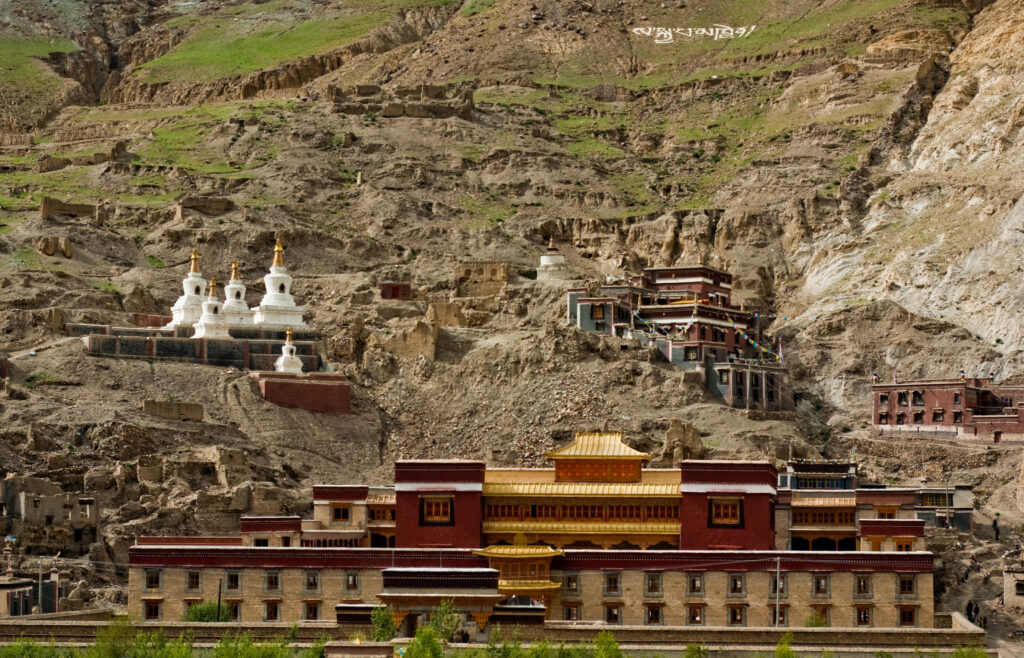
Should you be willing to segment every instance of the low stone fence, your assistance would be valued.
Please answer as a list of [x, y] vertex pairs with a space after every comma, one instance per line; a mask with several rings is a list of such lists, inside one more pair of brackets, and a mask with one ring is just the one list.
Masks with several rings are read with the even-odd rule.
[[144, 400], [143, 405], [143, 412], [150, 415], [172, 420], [185, 420], [198, 422], [202, 422], [204, 415], [204, 407], [200, 404], [168, 401], [148, 400]]
[[262, 396], [266, 400], [280, 406], [303, 409], [314, 412], [347, 414], [351, 412], [351, 386], [346, 377], [340, 374], [312, 373], [301, 375], [273, 372], [256, 372], [251, 375], [257, 382]]
[[[240, 370], [257, 370], [272, 371], [276, 360], [280, 357], [284, 341], [273, 340], [217, 339], [199, 339], [156, 336], [88, 334], [83, 337], [88, 355], [134, 359], [179, 361], [236, 368]], [[304, 371], [315, 372], [322, 369], [322, 359], [315, 351], [315, 344], [310, 342], [295, 342], [296, 354], [302, 361]]]

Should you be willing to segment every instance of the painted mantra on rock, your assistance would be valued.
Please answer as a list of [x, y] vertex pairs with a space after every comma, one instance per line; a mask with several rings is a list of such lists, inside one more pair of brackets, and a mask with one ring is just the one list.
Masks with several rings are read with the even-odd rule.
[[743, 26], [735, 28], [715, 23], [712, 27], [686, 28], [638, 27], [632, 29], [633, 33], [640, 36], [654, 36], [654, 42], [660, 44], [671, 43], [675, 40], [676, 36], [689, 38], [696, 37], [711, 37], [715, 40], [749, 37], [757, 25]]

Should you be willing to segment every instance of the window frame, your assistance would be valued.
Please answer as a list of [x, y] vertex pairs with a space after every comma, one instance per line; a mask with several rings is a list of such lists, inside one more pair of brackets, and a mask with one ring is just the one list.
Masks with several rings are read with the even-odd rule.
[[[281, 601], [277, 600], [271, 601], [264, 601], [264, 611], [263, 620], [266, 622], [274, 622], [281, 621]], [[269, 617], [270, 606], [274, 606], [276, 615], [272, 618]]]
[[[872, 574], [868, 573], [854, 573], [854, 579], [853, 598], [858, 599], [869, 599], [873, 598], [873, 581]], [[860, 584], [863, 579], [867, 584], [866, 592], [860, 592]]]
[[[455, 497], [454, 492], [450, 493], [441, 493], [421, 494], [419, 497], [419, 526], [451, 526], [455, 525]], [[436, 519], [434, 511], [428, 514], [428, 506], [441, 503], [443, 502], [447, 504], [448, 513], [446, 518], [441, 518], [440, 514], [436, 514]]]
[[[563, 590], [563, 595], [570, 594], [580, 595], [581, 591], [581, 580], [578, 572], [566, 572], [562, 574]], [[574, 586], [570, 587], [570, 579], [572, 580]]]
[[[623, 605], [620, 603], [603, 603], [604, 611], [604, 622], [609, 625], [622, 625], [622, 611]], [[611, 618], [613, 610], [615, 619], [613, 620], [609, 619]]]
[[[187, 570], [185, 576], [185, 592], [198, 592], [202, 590], [202, 570], [197, 570], [193, 569], [191, 570]], [[192, 577], [195, 576], [196, 584], [192, 586]]]
[[[778, 605], [771, 601], [768, 605], [770, 611], [769, 618], [769, 622], [772, 627], [789, 627], [789, 618], [790, 616], [788, 612], [789, 604], [787, 603], [782, 603]], [[781, 610], [781, 617], [776, 624], [776, 617], [779, 613]]]
[[[643, 605], [644, 611], [644, 625], [664, 625], [663, 604], [659, 602], [657, 603], [646, 603]], [[657, 611], [657, 619], [653, 621], [650, 618], [651, 611]]]
[[[240, 569], [231, 569], [229, 570], [225, 570], [224, 585], [224, 592], [242, 592], [242, 574]], [[235, 580], [235, 586], [231, 587], [231, 581], [233, 577]]]
[[[769, 584], [768, 588], [769, 596], [774, 600], [776, 597], [782, 599], [788, 598], [788, 573], [780, 573], [777, 582], [775, 573], [769, 573]], [[776, 595], [776, 581], [780, 587], [778, 592]]]
[[[686, 596], [703, 598], [705, 595], [705, 590], [704, 573], [688, 573], [686, 580]], [[698, 583], [698, 589], [693, 589], [694, 582]]]
[[[708, 510], [707, 527], [712, 528], [725, 528], [742, 529], [744, 526], [744, 509], [742, 496], [708, 496]], [[729, 519], [723, 520], [718, 520], [725, 517], [719, 517], [716, 512], [716, 505], [722, 506], [727, 505], [735, 505], [736, 511], [735, 521]]]
[[[282, 586], [281, 573], [278, 569], [264, 571], [263, 588], [265, 592], [282, 592]], [[276, 582], [276, 586], [271, 587], [271, 579], [272, 575]]]
[[[916, 576], [913, 574], [897, 574], [896, 590], [898, 598], [904, 599], [913, 598], [917, 598], [918, 587], [917, 589]], [[904, 591], [904, 583], [910, 583], [910, 591]]]
[[344, 584], [344, 591], [348, 594], [356, 593], [357, 594], [361, 592], [361, 573], [357, 570], [346, 570], [344, 574], [345, 579]]
[[[302, 619], [305, 621], [320, 621], [321, 617], [320, 613], [321, 603], [320, 601], [303, 601], [302, 610]], [[309, 612], [311, 608], [315, 611], [313, 617], [309, 616]]]
[[[856, 627], [869, 627], [873, 626], [873, 621], [872, 606], [861, 605], [861, 606], [854, 606], [854, 622]], [[866, 615], [866, 621], [862, 621], [861, 614]]]
[[[303, 592], [314, 592], [318, 593], [321, 592], [322, 584], [322, 575], [320, 570], [306, 569], [304, 576], [304, 583]], [[315, 588], [310, 588], [310, 578], [315, 577]]]
[[[163, 611], [162, 601], [146, 600], [148, 601], [143, 601], [143, 618], [147, 621], [157, 621], [162, 620], [162, 609]], [[153, 615], [150, 614], [151, 608], [155, 608], [157, 614]]]
[[[609, 571], [602, 574], [602, 594], [605, 596], [615, 596], [619, 597], [623, 595], [622, 571]], [[609, 588], [609, 581], [614, 577], [614, 588]]]
[[[144, 590], [148, 592], [157, 592], [161, 590], [163, 581], [162, 576], [162, 570], [158, 568], [146, 568], [144, 571]], [[155, 576], [155, 585], [152, 584], [151, 578]]]
[[[685, 625], [690, 626], [702, 626], [706, 625], [706, 606], [702, 603], [688, 603], [686, 606], [686, 621]], [[696, 609], [699, 618], [697, 622], [693, 621], [693, 613]]]
[[[730, 627], [740, 627], [748, 625], [746, 624], [747, 619], [746, 614], [747, 604], [730, 604], [726, 606], [726, 625]], [[740, 621], [734, 621], [734, 612], [739, 611]]]
[[[746, 573], [728, 573], [727, 592], [727, 597], [741, 598], [747, 596], [746, 581]], [[740, 588], [738, 592], [734, 588], [737, 578], [740, 584]]]
[[578, 603], [567, 603], [563, 605], [563, 621], [581, 621], [581, 605]]
[[[811, 598], [831, 598], [831, 581], [830, 574], [812, 573], [811, 584]], [[825, 585], [824, 592], [819, 592], [818, 587], [819, 579], [824, 579]]]
[[[899, 627], [918, 627], [918, 606], [903, 606], [898, 608], [899, 612], [898, 619], [898, 623]], [[904, 620], [905, 613], [909, 613], [912, 618], [909, 622]]]
[[[664, 578], [662, 572], [644, 572], [644, 596], [648, 598], [662, 598], [664, 595]], [[652, 578], [656, 583], [656, 587], [653, 589], [650, 588], [651, 582]]]

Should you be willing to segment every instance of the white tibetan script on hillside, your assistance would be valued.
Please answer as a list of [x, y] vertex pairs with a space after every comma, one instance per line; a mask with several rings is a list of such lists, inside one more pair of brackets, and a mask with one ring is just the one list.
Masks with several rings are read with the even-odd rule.
[[710, 37], [716, 40], [749, 37], [756, 27], [756, 25], [738, 27], [734, 28], [726, 25], [715, 24], [711, 27], [685, 28], [643, 27], [636, 27], [631, 30], [637, 36], [654, 37], [654, 42], [659, 44], [672, 43], [677, 36], [683, 38]]

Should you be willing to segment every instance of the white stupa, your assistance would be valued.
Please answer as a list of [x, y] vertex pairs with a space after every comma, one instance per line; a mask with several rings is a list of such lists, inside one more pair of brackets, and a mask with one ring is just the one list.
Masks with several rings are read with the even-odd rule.
[[249, 309], [245, 300], [246, 287], [238, 277], [238, 261], [233, 261], [230, 282], [225, 287], [225, 299], [222, 309], [222, 313], [229, 326], [235, 326], [250, 327], [254, 325], [253, 310]]
[[227, 323], [222, 312], [222, 303], [216, 298], [216, 282], [211, 280], [209, 286], [209, 295], [202, 304], [202, 313], [198, 321], [195, 325], [195, 332], [192, 338], [221, 339], [231, 339]]
[[546, 253], [541, 256], [540, 260], [540, 264], [537, 270], [537, 281], [554, 281], [571, 279], [572, 277], [569, 272], [565, 257], [560, 253], [554, 243], [553, 235], [549, 241]]
[[254, 323], [265, 328], [278, 329], [308, 329], [302, 318], [304, 307], [296, 305], [290, 291], [292, 279], [287, 273], [283, 260], [283, 247], [278, 239], [274, 251], [274, 258], [268, 275], [264, 276], [266, 292], [259, 306], [254, 309]]
[[302, 373], [303, 367], [302, 360], [296, 354], [296, 349], [292, 341], [292, 330], [289, 328], [286, 335], [286, 341], [282, 348], [282, 356], [277, 359], [274, 365], [275, 371], [289, 373], [298, 374]]
[[164, 328], [173, 329], [179, 326], [191, 327], [198, 321], [202, 312], [202, 306], [204, 299], [202, 295], [207, 286], [207, 282], [201, 275], [199, 264], [199, 252], [193, 248], [190, 258], [191, 262], [189, 271], [186, 277], [182, 282], [183, 288], [183, 293], [172, 307], [172, 321]]

